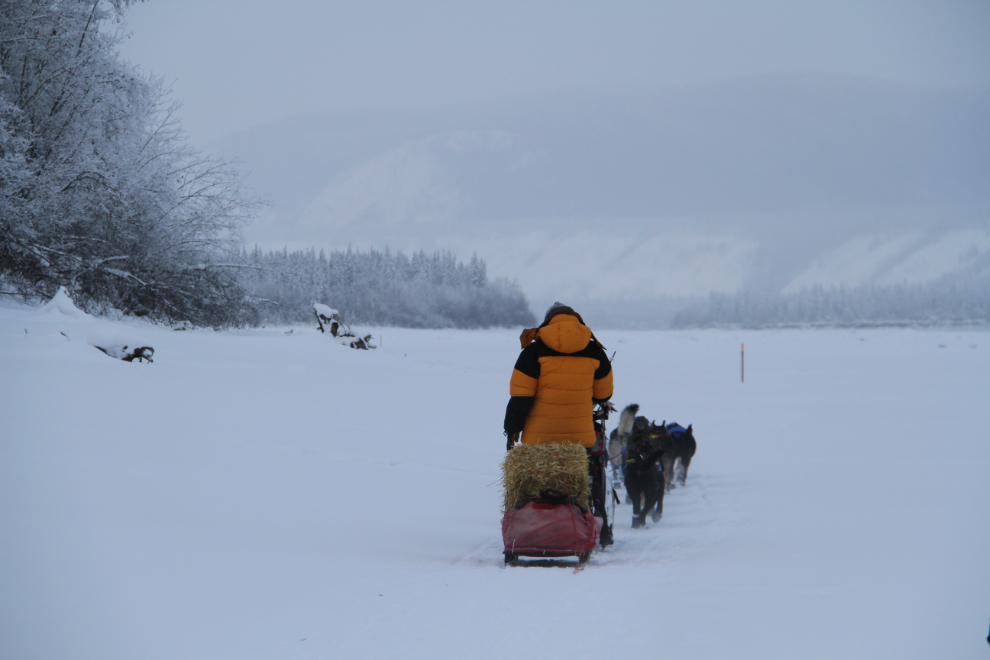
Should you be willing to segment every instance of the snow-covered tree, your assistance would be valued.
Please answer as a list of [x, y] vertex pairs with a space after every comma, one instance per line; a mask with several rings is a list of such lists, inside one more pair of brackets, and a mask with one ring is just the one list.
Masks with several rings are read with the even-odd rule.
[[4, 0], [0, 28], [0, 274], [6, 290], [27, 298], [49, 296], [63, 284], [81, 306], [95, 310], [110, 307], [126, 312], [142, 310], [157, 318], [220, 325], [237, 321], [244, 309], [243, 294], [230, 267], [238, 249], [238, 230], [254, 206], [240, 194], [239, 178], [229, 165], [198, 156], [187, 144], [176, 117], [177, 107], [159, 79], [147, 77], [121, 60], [116, 49], [123, 35], [109, 25], [132, 0]]

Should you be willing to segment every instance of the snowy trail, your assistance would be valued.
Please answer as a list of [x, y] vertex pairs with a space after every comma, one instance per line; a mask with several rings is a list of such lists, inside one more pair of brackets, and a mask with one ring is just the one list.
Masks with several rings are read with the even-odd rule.
[[[616, 404], [640, 403], [647, 416], [695, 424], [700, 447], [686, 486], [666, 495], [663, 520], [645, 530], [630, 530], [631, 506], [618, 506], [615, 546], [593, 555], [586, 568], [503, 568], [499, 522], [498, 464], [504, 453], [501, 425], [511, 367], [518, 352], [517, 331], [383, 331], [384, 348], [365, 353], [330, 344], [313, 329], [174, 332], [137, 323], [112, 323], [19, 307], [0, 307], [0, 658], [263, 658], [602, 657], [629, 652], [700, 658], [983, 658], [990, 605], [990, 497], [987, 395], [990, 391], [990, 331], [597, 332], [615, 356]], [[156, 347], [154, 365], [112, 361], [89, 345], [90, 337], [125, 334]], [[747, 343], [747, 383], [739, 384], [739, 341]]]

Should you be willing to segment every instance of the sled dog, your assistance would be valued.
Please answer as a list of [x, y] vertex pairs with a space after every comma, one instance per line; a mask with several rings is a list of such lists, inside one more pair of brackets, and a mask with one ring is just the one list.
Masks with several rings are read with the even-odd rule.
[[664, 423], [659, 426], [654, 426], [649, 430], [653, 445], [657, 448], [665, 450], [661, 460], [663, 471], [665, 489], [668, 491], [675, 487], [675, 480], [683, 487], [686, 483], [687, 472], [698, 445], [693, 435], [693, 423], [685, 429], [674, 423], [668, 425]]
[[628, 443], [636, 416], [640, 408], [638, 404], [630, 404], [624, 408], [620, 415], [618, 426], [611, 432], [608, 449], [609, 458], [613, 465], [618, 465], [621, 461], [621, 454], [625, 449]]

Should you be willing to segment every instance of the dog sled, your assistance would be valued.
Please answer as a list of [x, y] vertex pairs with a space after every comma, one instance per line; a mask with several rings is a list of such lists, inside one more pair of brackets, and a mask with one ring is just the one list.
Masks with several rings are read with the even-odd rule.
[[510, 451], [503, 466], [503, 483], [506, 488], [505, 510], [501, 524], [506, 565], [518, 565], [520, 557], [550, 559], [576, 557], [579, 565], [583, 565], [597, 546], [611, 544], [611, 529], [616, 499], [608, 467], [604, 427], [611, 406], [606, 404], [594, 410], [596, 444], [586, 451], [582, 445], [553, 445], [521, 446]]

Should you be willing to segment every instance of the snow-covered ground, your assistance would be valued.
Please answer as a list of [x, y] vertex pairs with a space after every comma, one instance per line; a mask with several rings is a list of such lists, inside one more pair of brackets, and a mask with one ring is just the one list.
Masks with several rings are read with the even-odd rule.
[[[664, 519], [645, 530], [630, 530], [630, 506], [619, 507], [615, 546], [595, 554], [583, 572], [566, 567], [502, 567], [497, 467], [505, 451], [501, 426], [519, 331], [431, 331], [359, 329], [383, 337], [378, 351], [351, 351], [310, 328], [184, 332], [7, 304], [0, 309], [0, 653], [3, 659], [506, 658], [986, 658], [990, 594], [990, 332], [953, 330], [600, 332], [614, 360], [617, 405], [638, 402], [649, 417], [694, 424], [700, 446], [686, 486], [667, 495]], [[113, 360], [90, 345], [112, 335], [155, 347], [154, 364]], [[746, 345], [746, 383], [739, 383], [739, 343]]]

